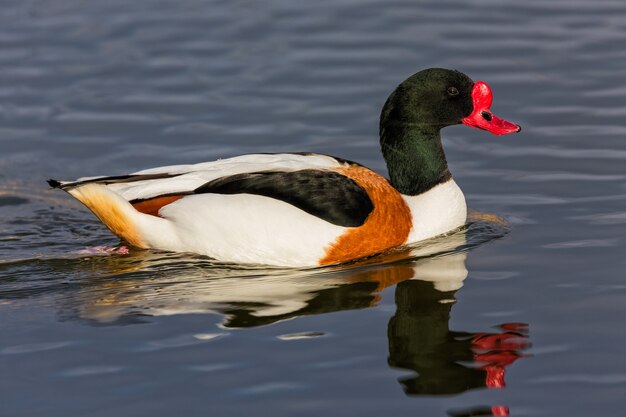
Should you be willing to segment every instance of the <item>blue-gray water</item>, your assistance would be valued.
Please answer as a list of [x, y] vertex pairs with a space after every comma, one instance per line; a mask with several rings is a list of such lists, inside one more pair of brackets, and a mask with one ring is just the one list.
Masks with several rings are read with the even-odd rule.
[[[626, 3], [620, 0], [332, 1], [36, 1], [3, 1], [0, 15], [0, 416], [244, 416], [508, 415], [517, 416], [623, 416], [626, 397], [625, 343], [626, 119]], [[489, 83], [494, 91], [494, 113], [524, 126], [520, 135], [497, 137], [461, 126], [443, 130], [450, 168], [476, 214], [468, 230], [437, 242], [436, 257], [397, 254], [334, 270], [298, 271], [256, 269], [217, 264], [203, 257], [134, 250], [128, 255], [93, 255], [83, 252], [97, 246], [116, 246], [120, 242], [68, 195], [47, 188], [44, 179], [123, 173], [159, 165], [197, 162], [249, 152], [316, 151], [355, 160], [385, 173], [377, 142], [378, 113], [388, 94], [401, 80], [420, 69], [435, 66], [455, 68]]]

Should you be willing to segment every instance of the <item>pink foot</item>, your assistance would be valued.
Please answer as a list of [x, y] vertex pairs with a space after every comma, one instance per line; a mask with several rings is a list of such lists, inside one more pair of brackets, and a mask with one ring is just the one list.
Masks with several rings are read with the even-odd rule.
[[129, 254], [129, 249], [125, 246], [116, 247], [102, 246], [97, 246], [93, 247], [89, 247], [82, 250], [78, 251], [78, 254], [85, 255], [125, 255]]

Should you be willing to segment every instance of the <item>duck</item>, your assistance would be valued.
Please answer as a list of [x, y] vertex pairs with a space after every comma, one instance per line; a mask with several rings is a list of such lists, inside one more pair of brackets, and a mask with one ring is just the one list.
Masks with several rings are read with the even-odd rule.
[[521, 132], [519, 125], [497, 117], [491, 112], [492, 92], [487, 83], [473, 80], [459, 71], [440, 68], [429, 68], [411, 75], [396, 87], [385, 102], [380, 116], [379, 133], [382, 154], [386, 162], [389, 179], [356, 162], [318, 153], [258, 153], [187, 165], [174, 165], [143, 170], [126, 175], [86, 177], [71, 181], [48, 180], [49, 186], [65, 191], [84, 205], [114, 234], [132, 247], [201, 254], [225, 263], [270, 265], [284, 267], [315, 267], [339, 264], [373, 256], [394, 248], [408, 245], [456, 230], [466, 224], [467, 208], [464, 194], [452, 178], [443, 149], [440, 130], [448, 126], [462, 124], [498, 135]]

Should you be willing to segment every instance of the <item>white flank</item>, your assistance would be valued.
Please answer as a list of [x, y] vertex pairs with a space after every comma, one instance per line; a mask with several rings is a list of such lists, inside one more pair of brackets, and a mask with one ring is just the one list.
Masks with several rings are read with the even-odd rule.
[[467, 209], [465, 199], [463, 193], [453, 179], [434, 187], [425, 193], [415, 196], [402, 195], [411, 211], [413, 222], [413, 226], [406, 243], [413, 243], [443, 234], [450, 231], [458, 228], [465, 224], [467, 216]]
[[287, 203], [267, 197], [247, 194], [226, 195], [212, 194], [201, 194], [186, 197], [162, 208], [160, 214], [167, 223], [157, 230], [146, 231], [145, 237], [150, 247], [167, 250], [200, 253], [225, 262], [266, 264], [284, 266], [314, 266], [325, 254], [324, 249], [346, 231], [346, 228], [329, 223]]

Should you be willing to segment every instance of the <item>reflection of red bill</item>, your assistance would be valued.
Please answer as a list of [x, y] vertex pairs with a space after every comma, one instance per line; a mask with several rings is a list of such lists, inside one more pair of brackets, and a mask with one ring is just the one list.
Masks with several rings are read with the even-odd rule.
[[505, 371], [504, 367], [498, 366], [488, 366], [483, 369], [486, 371], [485, 384], [486, 388], [497, 389], [501, 389], [506, 386], [505, 379]]
[[502, 333], [482, 333], [478, 334], [473, 338], [472, 343], [474, 348], [486, 350], [498, 349], [515, 350], [522, 350], [529, 347], [529, 343], [525, 340], [527, 336], [519, 333], [511, 332], [506, 332]]
[[514, 331], [523, 333], [527, 333], [528, 331], [528, 324], [524, 323], [518, 323], [512, 322], [514, 323], [504, 323], [496, 327], [509, 331]]
[[493, 416], [509, 416], [510, 414], [509, 409], [507, 406], [501, 405], [495, 405], [491, 407], [491, 411]]
[[[497, 389], [505, 387], [505, 368], [520, 358], [524, 356], [522, 351], [528, 348], [531, 344], [527, 341], [527, 337], [528, 326], [523, 323], [507, 323], [497, 326], [502, 329], [518, 330], [520, 332], [506, 331], [502, 333], [479, 333], [475, 334], [471, 341], [474, 361], [480, 364], [477, 368], [486, 371], [485, 380], [485, 386], [489, 388], [493, 388]], [[507, 414], [492, 414], [495, 415], [509, 415]]]
[[485, 130], [496, 135], [504, 135], [521, 131], [521, 127], [518, 125], [497, 117], [491, 113], [490, 108], [493, 98], [490, 87], [484, 81], [479, 81], [474, 84], [472, 91], [473, 111], [468, 117], [462, 119], [462, 123], [468, 126]]

